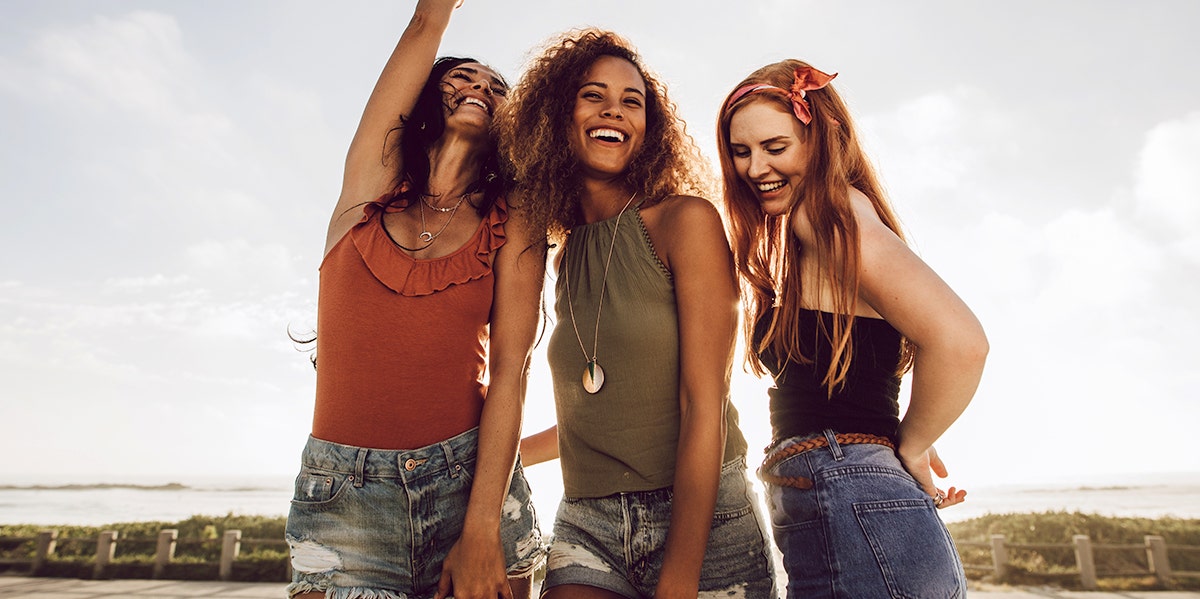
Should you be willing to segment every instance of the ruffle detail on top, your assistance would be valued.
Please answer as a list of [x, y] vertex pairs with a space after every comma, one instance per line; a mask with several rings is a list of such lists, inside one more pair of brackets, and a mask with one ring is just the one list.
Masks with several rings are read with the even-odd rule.
[[[367, 267], [380, 282], [395, 292], [405, 296], [418, 296], [429, 295], [449, 287], [485, 277], [493, 270], [489, 256], [505, 243], [504, 223], [508, 220], [507, 205], [499, 198], [482, 220], [476, 233], [459, 249], [443, 257], [428, 260], [414, 258], [396, 245], [383, 226], [384, 202], [389, 198], [385, 195], [378, 200], [364, 205], [364, 218], [348, 233]], [[393, 206], [385, 212], [402, 212], [408, 205]]]

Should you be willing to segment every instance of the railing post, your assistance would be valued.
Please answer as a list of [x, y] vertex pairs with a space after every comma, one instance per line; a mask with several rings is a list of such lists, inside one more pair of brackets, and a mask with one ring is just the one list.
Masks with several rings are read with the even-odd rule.
[[1008, 575], [1008, 567], [1009, 559], [1005, 535], [1001, 534], [993, 534], [991, 537], [991, 544], [995, 576], [997, 582], [1003, 581]]
[[105, 531], [100, 533], [97, 542], [96, 556], [93, 574], [93, 579], [98, 579], [103, 577], [105, 569], [113, 559], [115, 555], [116, 543], [118, 536], [118, 531]]
[[39, 532], [36, 538], [36, 548], [32, 566], [32, 574], [36, 576], [43, 568], [45, 564], [56, 551], [56, 544], [59, 533], [57, 530], [48, 530]]
[[240, 546], [241, 530], [229, 530], [224, 533], [219, 569], [219, 579], [226, 582], [232, 578], [232, 571], [233, 563], [236, 559], [240, 551]]
[[160, 531], [157, 540], [156, 553], [152, 577], [156, 579], [162, 578], [165, 572], [166, 567], [174, 558], [177, 543], [178, 533], [178, 529], [165, 529]]
[[1097, 577], [1092, 548], [1090, 538], [1086, 535], [1074, 535], [1073, 540], [1075, 551], [1077, 565], [1079, 569], [1082, 588], [1085, 590], [1095, 590], [1098, 586]]
[[1169, 564], [1165, 540], [1160, 536], [1148, 535], [1144, 538], [1146, 547], [1147, 557], [1150, 572], [1154, 574], [1160, 584], [1165, 586], [1169, 585], [1172, 575], [1171, 569]]

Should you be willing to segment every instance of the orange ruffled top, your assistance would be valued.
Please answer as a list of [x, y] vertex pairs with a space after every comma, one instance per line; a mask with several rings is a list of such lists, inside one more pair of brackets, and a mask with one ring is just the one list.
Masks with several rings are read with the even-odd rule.
[[433, 444], [478, 426], [486, 390], [487, 337], [493, 294], [492, 254], [505, 243], [504, 224], [509, 216], [502, 200], [484, 217], [474, 236], [456, 252], [433, 260], [416, 259], [397, 247], [384, 229], [382, 199], [365, 206], [363, 218], [329, 251], [320, 268], [317, 334], [317, 382], [313, 434], [316, 438], [343, 444], [382, 449], [413, 449]]

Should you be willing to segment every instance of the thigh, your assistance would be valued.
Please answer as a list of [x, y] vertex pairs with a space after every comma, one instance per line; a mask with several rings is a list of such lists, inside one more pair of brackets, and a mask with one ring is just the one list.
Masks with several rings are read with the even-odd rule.
[[612, 591], [591, 586], [571, 584], [569, 585], [560, 585], [548, 590], [542, 594], [541, 599], [628, 599], [626, 596]]

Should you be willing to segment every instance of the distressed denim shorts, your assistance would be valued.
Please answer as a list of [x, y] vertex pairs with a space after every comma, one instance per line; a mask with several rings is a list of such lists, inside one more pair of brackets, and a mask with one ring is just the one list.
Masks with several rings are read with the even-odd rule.
[[771, 473], [783, 477], [804, 477], [812, 480], [813, 488], [803, 489], [767, 484], [766, 489], [775, 540], [782, 554], [788, 580], [787, 597], [818, 598], [850, 597], [944, 599], [966, 597], [966, 584], [963, 569], [955, 547], [930, 498], [903, 467], [891, 447], [871, 444], [838, 445], [831, 430], [819, 434], [788, 439], [771, 449], [771, 453], [816, 436], [825, 436], [830, 444], [788, 457], [771, 467]]
[[[441, 442], [414, 450], [379, 450], [343, 445], [309, 437], [302, 455], [302, 465], [286, 526], [293, 576], [287, 596], [319, 590], [336, 599], [367, 597], [385, 599], [413, 599], [435, 595], [443, 560], [461, 533], [475, 468], [478, 431], [473, 429]], [[543, 561], [545, 552], [528, 486], [518, 460], [501, 517], [501, 535], [510, 577], [529, 575]]]
[[[622, 493], [599, 498], [564, 498], [559, 506], [543, 590], [560, 585], [585, 585], [608, 590], [630, 598], [653, 597], [661, 568], [671, 511], [672, 490], [666, 488], [651, 491]], [[743, 597], [751, 599], [776, 597], [773, 564], [757, 500], [746, 477], [745, 458], [740, 458], [723, 465], [715, 511], [699, 583], [700, 597]]]

